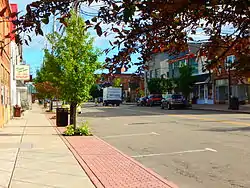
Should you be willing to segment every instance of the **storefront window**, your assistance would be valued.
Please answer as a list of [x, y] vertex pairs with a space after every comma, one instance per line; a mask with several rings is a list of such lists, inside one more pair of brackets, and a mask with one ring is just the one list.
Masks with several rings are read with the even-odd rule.
[[204, 85], [200, 85], [200, 94], [199, 99], [203, 100], [204, 98]]
[[212, 85], [210, 83], [208, 86], [208, 99], [211, 100], [213, 99], [213, 92]]

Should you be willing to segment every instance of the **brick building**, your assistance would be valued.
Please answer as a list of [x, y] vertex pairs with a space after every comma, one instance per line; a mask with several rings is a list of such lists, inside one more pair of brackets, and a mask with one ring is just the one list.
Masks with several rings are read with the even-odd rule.
[[0, 17], [0, 32], [1, 48], [2, 46], [0, 53], [0, 127], [2, 127], [10, 118], [10, 58], [10, 47], [9, 42], [10, 44], [10, 38], [6, 38], [10, 31], [10, 22], [8, 22], [7, 18], [11, 11], [10, 8], [8, 0], [0, 0], [0, 10], [2, 10], [5, 8], [7, 8], [4, 14], [4, 16]]
[[119, 78], [121, 79], [121, 86], [123, 90], [123, 96], [124, 100], [129, 101], [134, 101], [137, 96], [137, 91], [140, 90], [144, 91], [144, 81], [143, 77], [134, 74], [116, 73], [111, 75], [109, 74], [102, 74], [100, 79], [97, 80], [97, 84], [100, 84], [109, 83], [111, 86], [114, 79]]

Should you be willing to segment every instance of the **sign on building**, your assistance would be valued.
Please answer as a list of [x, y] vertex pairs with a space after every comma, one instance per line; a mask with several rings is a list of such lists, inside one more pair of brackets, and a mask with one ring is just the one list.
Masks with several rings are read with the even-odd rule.
[[15, 79], [18, 80], [30, 80], [30, 69], [29, 65], [16, 65], [15, 75]]

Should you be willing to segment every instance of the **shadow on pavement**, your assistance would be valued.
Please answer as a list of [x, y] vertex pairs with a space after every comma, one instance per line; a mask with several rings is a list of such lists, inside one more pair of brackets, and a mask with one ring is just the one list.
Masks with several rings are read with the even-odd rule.
[[200, 131], [205, 131], [220, 132], [227, 132], [242, 131], [250, 131], [250, 126], [246, 126], [248, 127], [239, 127], [235, 128], [234, 126], [234, 128], [232, 127], [218, 128], [204, 129]]
[[226, 112], [210, 111], [200, 110], [186, 109], [182, 109], [162, 110], [159, 106], [151, 107], [139, 107], [130, 105], [130, 106], [111, 107], [111, 106], [107, 107], [99, 106], [94, 106], [94, 104], [92, 105], [86, 105], [83, 109], [81, 114], [78, 114], [78, 117], [112, 117], [133, 116], [147, 116], [168, 115], [197, 115], [226, 114], [232, 114], [232, 112]]

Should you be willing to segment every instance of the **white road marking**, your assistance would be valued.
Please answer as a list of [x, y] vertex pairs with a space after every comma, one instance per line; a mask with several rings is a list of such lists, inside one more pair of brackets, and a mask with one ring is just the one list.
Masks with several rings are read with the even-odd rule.
[[105, 118], [105, 120], [110, 120], [110, 118]]
[[136, 158], [151, 157], [156, 156], [171, 155], [181, 154], [190, 153], [206, 152], [207, 151], [213, 152], [217, 152], [217, 150], [209, 148], [204, 148], [206, 149], [194, 150], [190, 150], [177, 152], [167, 153], [150, 154], [140, 155], [131, 156], [131, 157]]
[[116, 135], [105, 136], [100, 138], [114, 138], [125, 137], [136, 136], [140, 136], [153, 135], [157, 135], [157, 136], [161, 135], [155, 132], [150, 132], [152, 133], [145, 133], [131, 134]]

